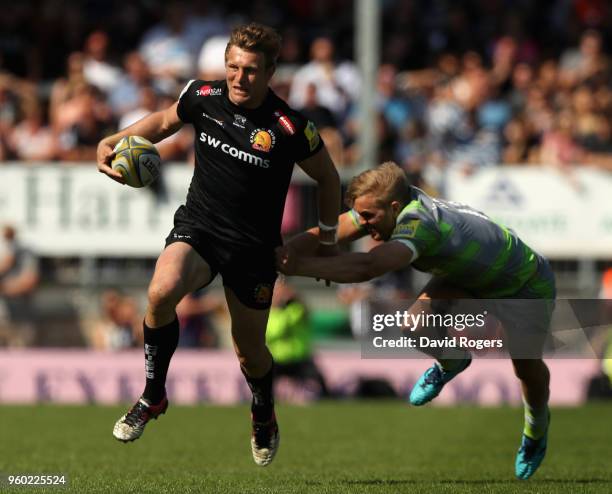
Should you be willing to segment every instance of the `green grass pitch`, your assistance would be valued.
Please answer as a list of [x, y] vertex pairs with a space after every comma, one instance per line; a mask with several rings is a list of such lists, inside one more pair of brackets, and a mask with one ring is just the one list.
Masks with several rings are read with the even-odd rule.
[[266, 468], [256, 467], [252, 461], [249, 443], [248, 407], [171, 407], [165, 416], [149, 424], [142, 438], [134, 443], [122, 444], [111, 438], [112, 423], [126, 410], [118, 407], [0, 406], [0, 470], [3, 474], [63, 472], [69, 476], [69, 487], [32, 488], [0, 486], [0, 492], [217, 493], [510, 493], [612, 493], [612, 447], [611, 406], [601, 405], [553, 410], [548, 456], [538, 473], [529, 481], [516, 481], [513, 473], [514, 455], [519, 443], [523, 413], [517, 408], [412, 408], [401, 402], [330, 402], [309, 406], [278, 406], [278, 414], [281, 430], [281, 446], [274, 463]]

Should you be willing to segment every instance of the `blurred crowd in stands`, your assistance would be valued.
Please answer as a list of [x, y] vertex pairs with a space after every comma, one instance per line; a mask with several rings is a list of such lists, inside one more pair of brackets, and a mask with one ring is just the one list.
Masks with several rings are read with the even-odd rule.
[[[223, 57], [228, 34], [233, 25], [254, 20], [275, 26], [283, 36], [283, 46], [272, 88], [317, 124], [338, 166], [349, 167], [359, 160], [357, 111], [361, 77], [353, 53], [354, 8], [351, 0], [231, 1], [224, 2], [143, 0], [139, 2], [48, 0], [26, 0], [4, 6], [0, 22], [0, 160], [56, 160], [62, 162], [94, 160], [96, 142], [106, 135], [175, 100], [187, 81], [195, 77], [212, 79], [224, 77]], [[377, 80], [379, 161], [392, 159], [435, 188], [441, 188], [445, 169], [456, 166], [465, 173], [500, 163], [525, 163], [564, 166], [587, 163], [610, 167], [606, 154], [611, 151], [612, 87], [609, 34], [612, 21], [612, 6], [601, 0], [492, 1], [488, 0], [437, 1], [382, 0], [382, 48]], [[163, 159], [191, 161], [191, 136], [187, 129], [159, 145]]]
[[[354, 51], [354, 0], [303, 0], [273, 1], [142, 0], [124, 3], [117, 0], [23, 0], [11, 3], [3, 2], [0, 18], [0, 162], [53, 161], [63, 165], [94, 160], [98, 140], [153, 111], [170, 106], [190, 78], [215, 79], [224, 78], [224, 52], [230, 30], [236, 25], [254, 20], [276, 27], [284, 41], [272, 88], [317, 125], [337, 166], [350, 170], [360, 159], [358, 109], [362, 82]], [[506, 163], [563, 167], [593, 165], [612, 170], [612, 4], [604, 0], [379, 0], [382, 13], [380, 62], [376, 84], [379, 161], [394, 160], [429, 191], [443, 193], [448, 169], [468, 174], [482, 168]], [[101, 319], [91, 331], [91, 344], [97, 348], [118, 349], [140, 345], [140, 306], [130, 297], [111, 289], [101, 297]], [[201, 294], [188, 297], [179, 307], [185, 346], [220, 346], [213, 317], [221, 310], [218, 300]], [[187, 127], [158, 145], [163, 160], [193, 162], [192, 131]], [[284, 232], [299, 230], [299, 202], [293, 189], [288, 198]], [[341, 290], [340, 301], [353, 308], [374, 289], [366, 285]], [[390, 291], [408, 285], [404, 279], [383, 281]], [[279, 316], [279, 327], [284, 330], [286, 320]]]

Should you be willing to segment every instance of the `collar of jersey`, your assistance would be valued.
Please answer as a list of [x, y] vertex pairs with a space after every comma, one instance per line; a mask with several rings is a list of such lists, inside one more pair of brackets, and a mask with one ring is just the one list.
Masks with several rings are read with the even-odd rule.
[[416, 196], [416, 188], [410, 185], [410, 197], [408, 202], [399, 214], [396, 220], [396, 224], [400, 222], [406, 214], [414, 209], [419, 203], [418, 199]]
[[268, 86], [268, 92], [264, 100], [260, 106], [256, 108], [252, 109], [247, 108], [236, 105], [229, 99], [228, 91], [227, 82], [222, 86], [222, 92], [225, 104], [234, 112], [253, 115], [262, 112], [264, 112], [269, 104], [272, 93], [272, 91]]

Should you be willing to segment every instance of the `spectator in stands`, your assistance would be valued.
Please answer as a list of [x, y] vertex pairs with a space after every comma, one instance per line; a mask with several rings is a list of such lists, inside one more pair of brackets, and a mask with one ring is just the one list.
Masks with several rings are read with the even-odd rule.
[[524, 114], [527, 120], [530, 131], [539, 139], [546, 132], [552, 129], [555, 117], [554, 112], [545, 92], [539, 84], [528, 90]]
[[570, 111], [566, 110], [555, 117], [553, 128], [543, 134], [539, 160], [542, 163], [559, 167], [566, 167], [569, 165], [579, 163], [582, 156], [582, 151], [573, 137], [574, 121], [574, 116]]
[[140, 52], [155, 76], [163, 86], [164, 92], [173, 92], [178, 82], [184, 81], [193, 77], [196, 57], [204, 41], [204, 35], [198, 28], [199, 20], [190, 14], [188, 2], [181, 0], [173, 0], [164, 4], [164, 10], [163, 21], [145, 32], [140, 47]]
[[214, 314], [224, 309], [224, 304], [220, 299], [208, 293], [204, 289], [200, 291], [186, 295], [179, 303], [176, 310], [181, 330], [179, 338], [179, 347], [202, 348], [215, 348], [219, 346], [219, 336], [214, 321]]
[[295, 73], [301, 68], [302, 50], [302, 45], [300, 35], [304, 32], [298, 29], [294, 26], [289, 26], [282, 31], [281, 35], [283, 42], [279, 56], [277, 69], [271, 83], [271, 87], [280, 98], [288, 102]]
[[102, 318], [94, 328], [93, 337], [93, 347], [100, 350], [121, 350], [135, 347], [141, 344], [142, 340], [141, 329], [141, 323], [139, 315], [139, 308], [133, 298], [122, 294], [119, 291], [112, 289], [104, 291], [101, 297], [101, 308]]
[[67, 58], [66, 67], [66, 76], [56, 80], [51, 87], [49, 118], [52, 126], [56, 132], [60, 132], [66, 125], [65, 121], [68, 120], [70, 124], [75, 120], [73, 116], [67, 117], [66, 114], [65, 103], [74, 97], [76, 90], [86, 84], [84, 72], [84, 56], [82, 52], [71, 52]]
[[341, 135], [337, 128], [337, 121], [333, 113], [326, 107], [319, 104], [317, 92], [317, 87], [314, 83], [310, 83], [306, 86], [305, 101], [301, 111], [306, 118], [314, 122], [318, 129], [320, 134], [324, 141], [332, 159], [337, 166], [342, 166], [346, 164], [343, 152], [343, 140]]
[[198, 78], [204, 80], [217, 80], [225, 78], [225, 50], [230, 37], [225, 34], [212, 37], [204, 42], [198, 57]]
[[[391, 159], [394, 155], [397, 144], [398, 138], [397, 134], [381, 112], [376, 113], [376, 120], [371, 124], [375, 126], [378, 141], [377, 156], [378, 161]], [[361, 131], [361, 124], [355, 111], [347, 119], [344, 128], [344, 132], [346, 136], [346, 145], [343, 155], [344, 158], [343, 163], [347, 166], [353, 166], [361, 160], [361, 150], [359, 146], [359, 140], [358, 136]]]
[[455, 99], [456, 85], [449, 82], [443, 82], [435, 87], [433, 98], [427, 108], [425, 118], [426, 125], [429, 138], [429, 148], [440, 152], [446, 156], [455, 148], [457, 142], [466, 141], [472, 136], [473, 131], [469, 115], [459, 102]]
[[527, 90], [531, 87], [534, 77], [533, 67], [526, 63], [519, 63], [514, 67], [512, 75], [512, 83], [507, 97], [514, 114], [518, 113], [523, 111], [525, 107]]
[[318, 103], [332, 111], [337, 118], [342, 119], [350, 105], [356, 98], [359, 93], [360, 83], [360, 75], [352, 62], [344, 61], [337, 65], [334, 59], [334, 46], [331, 39], [324, 37], [319, 37], [312, 42], [310, 51], [311, 61], [299, 69], [294, 76], [289, 98], [289, 104], [297, 109], [301, 109], [305, 106], [309, 84], [315, 84], [317, 91]]
[[516, 40], [510, 36], [504, 36], [495, 42], [493, 52], [491, 74], [492, 83], [504, 91], [510, 88], [512, 83], [511, 80], [517, 57], [518, 46]]
[[39, 101], [34, 99], [29, 99], [22, 102], [23, 119], [19, 123], [8, 136], [8, 147], [12, 155], [17, 159], [25, 161], [40, 161], [51, 160], [56, 157], [58, 149], [58, 142], [55, 134], [49, 126], [44, 122], [43, 109]]
[[609, 124], [609, 120], [601, 108], [597, 108], [597, 102], [593, 91], [587, 85], [582, 85], [575, 89], [572, 95], [572, 107], [574, 114], [574, 134], [577, 142], [588, 149], [598, 150], [603, 145], [609, 142], [609, 135], [606, 135]]
[[17, 121], [19, 109], [19, 100], [17, 91], [16, 91], [14, 78], [6, 74], [0, 73], [0, 135], [7, 135]]
[[18, 111], [18, 102], [16, 94], [12, 90], [12, 84], [11, 77], [0, 73], [0, 161], [4, 161], [8, 159], [10, 155], [8, 144], [8, 140], [9, 136], [12, 132], [13, 127], [17, 119]]
[[0, 256], [0, 300], [2, 307], [2, 317], [0, 317], [0, 345], [19, 346], [26, 346], [34, 342], [34, 320], [33, 295], [40, 281], [38, 258], [31, 250], [18, 241], [15, 229], [11, 226], [4, 226], [2, 232], [2, 248]]
[[73, 88], [71, 97], [56, 107], [57, 115], [56, 130], [59, 134], [60, 144], [60, 158], [65, 161], [78, 161], [95, 160], [97, 142], [112, 131], [112, 113], [102, 93], [95, 87], [86, 83], [82, 83]]
[[[555, 8], [549, 23], [538, 22], [549, 16], [543, 8], [519, 10], [504, 2], [493, 5], [486, 11], [463, 9], [458, 5], [430, 6], [396, 1], [383, 5], [383, 40], [378, 80], [380, 160], [390, 159], [422, 172], [430, 187], [442, 191], [448, 168], [459, 166], [468, 173], [500, 159], [540, 164], [551, 158], [558, 161], [560, 124], [570, 112], [574, 121], [566, 137], [584, 151], [569, 166], [578, 161], [612, 170], [611, 145], [612, 102], [610, 49], [601, 2], [587, 2]], [[263, 11], [257, 1], [238, 14], [231, 5], [171, 0], [160, 10], [146, 3], [140, 9], [111, 0], [106, 9], [86, 9], [76, 4], [58, 14], [54, 1], [42, 0], [12, 8], [0, 22], [6, 28], [0, 35], [0, 160], [22, 159], [87, 159], [89, 140], [120, 120], [127, 113], [141, 107], [139, 96], [143, 87], [153, 87], [158, 98], [177, 95], [180, 80], [194, 77], [196, 70], [205, 78], [216, 78], [215, 73], [224, 68], [215, 54], [224, 49], [224, 40], [233, 15], [267, 16], [283, 27], [284, 46], [273, 84], [275, 92], [308, 111], [314, 97], [317, 107], [331, 111], [336, 122], [321, 133], [338, 164], [352, 164], [360, 158], [355, 142], [359, 131], [353, 118], [361, 80], [353, 63], [337, 61], [353, 47], [345, 24], [352, 13], [338, 2], [293, 3], [290, 8], [280, 4]], [[60, 145], [59, 150], [51, 154], [49, 146], [26, 146], [26, 135], [48, 143], [45, 125], [39, 126], [31, 98], [39, 102], [43, 122], [47, 120]], [[188, 147], [181, 140], [162, 144], [164, 159], [185, 159]], [[339, 44], [321, 35], [323, 26], [338, 33]], [[574, 47], [566, 43], [579, 29], [584, 31]], [[124, 70], [114, 66], [114, 58], [125, 53]], [[64, 61], [68, 61], [66, 75], [55, 81]], [[95, 110], [87, 112], [84, 107], [93, 98]], [[82, 92], [97, 92], [97, 96], [82, 98]], [[36, 25], [35, 32], [23, 27]], [[304, 40], [314, 40], [306, 47]]]
[[337, 123], [333, 113], [326, 107], [319, 104], [318, 92], [316, 84], [312, 83], [308, 83], [305, 88], [304, 101], [301, 110], [305, 117], [314, 122], [318, 129], [328, 128], [332, 128], [336, 127]]
[[502, 163], [515, 164], [525, 163], [530, 161], [530, 154], [529, 131], [523, 119], [516, 118], [507, 123], [504, 129], [504, 133], [505, 145], [502, 154]]
[[84, 48], [83, 73], [87, 82], [95, 86], [108, 95], [119, 83], [121, 79], [121, 73], [120, 69], [110, 62], [108, 55], [109, 38], [107, 32], [100, 30], [96, 30], [87, 37]]
[[155, 111], [159, 108], [158, 99], [155, 89], [151, 86], [141, 86], [138, 91], [136, 100], [138, 104], [135, 108], [130, 111], [124, 113], [121, 117], [118, 123], [118, 129], [123, 129], [134, 123], [149, 114]]
[[[392, 64], [383, 64], [378, 68], [376, 97], [378, 142], [378, 161], [383, 161], [395, 159], [402, 163], [406, 163], [415, 157], [417, 150], [422, 144], [419, 133], [422, 128], [416, 122], [419, 112], [409, 96], [398, 89], [398, 77], [397, 68]], [[358, 104], [354, 104], [345, 124], [344, 128], [347, 146], [345, 155], [345, 164], [357, 163], [360, 159], [360, 151], [358, 147], [359, 123], [357, 116]], [[429, 74], [424, 75], [424, 79], [433, 75]]]
[[123, 64], [125, 72], [122, 76], [120, 81], [110, 93], [108, 99], [110, 105], [115, 116], [120, 116], [135, 109], [139, 104], [140, 91], [142, 87], [148, 86], [152, 86], [157, 88], [155, 80], [152, 76], [150, 69], [140, 53], [136, 51], [131, 51], [123, 58]]
[[300, 299], [294, 289], [280, 277], [276, 281], [266, 333], [266, 343], [275, 360], [275, 379], [286, 377], [293, 379], [313, 390], [320, 396], [328, 396], [328, 391], [325, 381], [314, 360], [311, 339], [311, 331], [307, 306]]
[[294, 26], [288, 26], [282, 31], [281, 35], [283, 42], [279, 56], [279, 66], [275, 75], [276, 78], [279, 74], [278, 71], [288, 74], [292, 77], [295, 72], [300, 68], [302, 55], [302, 45], [300, 36], [303, 32], [303, 30], [298, 29]]
[[379, 110], [389, 124], [397, 133], [401, 134], [406, 126], [411, 124], [414, 116], [409, 99], [397, 90], [397, 68], [392, 64], [384, 64], [379, 67], [377, 77], [377, 102]]
[[594, 80], [600, 76], [609, 76], [610, 64], [608, 57], [603, 53], [602, 40], [601, 34], [595, 30], [589, 29], [583, 33], [578, 48], [572, 48], [565, 51], [562, 56], [560, 61], [561, 71], [561, 78], [564, 85], [569, 86], [574, 86], [581, 83]]

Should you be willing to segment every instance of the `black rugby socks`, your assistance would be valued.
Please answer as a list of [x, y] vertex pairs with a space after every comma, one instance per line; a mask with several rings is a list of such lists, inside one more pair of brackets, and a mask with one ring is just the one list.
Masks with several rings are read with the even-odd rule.
[[143, 322], [144, 334], [145, 364], [146, 384], [142, 397], [152, 404], [157, 404], [165, 397], [165, 383], [170, 361], [177, 347], [179, 338], [179, 324], [176, 317], [173, 322], [161, 327], [152, 329]]
[[270, 369], [265, 375], [259, 378], [253, 378], [249, 376], [241, 366], [242, 372], [253, 395], [251, 410], [254, 421], [263, 423], [271, 421], [274, 409], [273, 387], [274, 365], [273, 361]]

